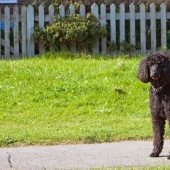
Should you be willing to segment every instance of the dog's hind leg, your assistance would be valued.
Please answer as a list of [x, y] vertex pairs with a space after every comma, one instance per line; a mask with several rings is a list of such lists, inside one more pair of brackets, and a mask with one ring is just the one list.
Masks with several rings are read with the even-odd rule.
[[150, 157], [158, 157], [162, 150], [164, 142], [164, 137], [162, 136], [164, 136], [165, 120], [165, 119], [158, 116], [156, 116], [152, 114], [152, 123], [154, 135], [154, 139], [153, 144], [154, 147], [152, 153], [151, 152]]

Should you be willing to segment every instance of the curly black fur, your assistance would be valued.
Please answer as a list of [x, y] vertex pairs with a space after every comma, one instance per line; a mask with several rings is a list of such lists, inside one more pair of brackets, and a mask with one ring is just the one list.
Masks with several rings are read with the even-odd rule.
[[[150, 106], [152, 119], [152, 123], [154, 136], [154, 141], [153, 143], [154, 147], [152, 152], [149, 157], [158, 157], [162, 150], [164, 142], [164, 136], [165, 122], [167, 119], [170, 127], [170, 62], [167, 55], [166, 54], [156, 53], [151, 53], [144, 59], [140, 62], [138, 73], [138, 77], [143, 83], [147, 83], [149, 82], [151, 83], [150, 90]], [[169, 154], [168, 159], [170, 159], [170, 155]]]

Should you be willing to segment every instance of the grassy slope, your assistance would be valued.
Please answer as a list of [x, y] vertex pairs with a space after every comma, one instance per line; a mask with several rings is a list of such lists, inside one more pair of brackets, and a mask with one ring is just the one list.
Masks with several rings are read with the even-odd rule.
[[27, 60], [7, 61], [0, 61], [0, 146], [12, 144], [35, 144], [77, 143], [84, 142], [82, 143], [104, 142], [133, 139], [147, 139], [152, 137], [150, 114], [148, 103], [148, 90], [149, 84], [142, 84], [136, 77], [137, 69], [140, 58], [126, 59], [127, 58], [107, 59], [108, 60], [91, 58], [87, 59], [82, 58], [72, 59], [64, 59], [59, 57], [55, 59], [37, 58]]

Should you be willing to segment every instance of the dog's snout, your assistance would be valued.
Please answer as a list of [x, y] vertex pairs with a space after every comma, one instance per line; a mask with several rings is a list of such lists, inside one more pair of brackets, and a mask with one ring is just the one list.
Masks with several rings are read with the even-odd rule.
[[160, 76], [160, 69], [158, 65], [153, 65], [150, 69], [150, 75], [152, 79], [158, 79]]
[[154, 69], [152, 70], [153, 74], [158, 74], [158, 70], [156, 69]]
[[154, 68], [151, 73], [153, 74], [157, 73], [157, 72]]

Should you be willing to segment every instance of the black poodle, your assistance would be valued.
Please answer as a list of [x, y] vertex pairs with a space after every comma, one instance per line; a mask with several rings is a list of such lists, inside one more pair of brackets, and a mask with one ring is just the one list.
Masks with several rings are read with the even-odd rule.
[[[152, 153], [151, 152], [150, 157], [158, 157], [162, 150], [164, 142], [164, 136], [165, 122], [167, 119], [170, 127], [170, 62], [168, 58], [168, 55], [161, 53], [151, 53], [144, 59], [140, 62], [138, 73], [138, 77], [143, 83], [147, 83], [149, 82], [151, 83], [150, 90], [150, 106], [152, 119], [152, 123], [154, 136], [154, 140], [153, 144], [154, 146]], [[168, 159], [170, 159], [170, 155], [169, 154]]]

